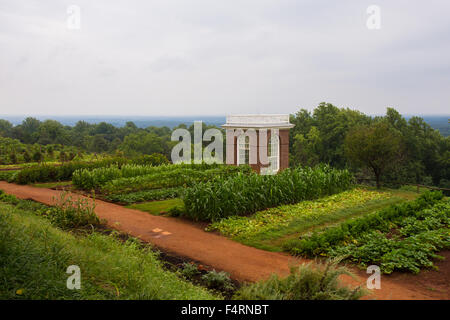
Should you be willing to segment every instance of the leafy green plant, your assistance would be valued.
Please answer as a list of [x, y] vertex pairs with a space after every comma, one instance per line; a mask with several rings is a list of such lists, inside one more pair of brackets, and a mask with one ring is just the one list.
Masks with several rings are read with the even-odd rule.
[[391, 199], [391, 194], [387, 192], [368, 191], [360, 188], [354, 188], [354, 189], [314, 200], [303, 201], [299, 203], [290, 205], [284, 205], [257, 212], [250, 216], [234, 216], [228, 217], [213, 223], [208, 226], [208, 230], [218, 230], [221, 234], [238, 239], [248, 239], [260, 236], [266, 239], [269, 237], [269, 233], [277, 231], [283, 235], [293, 232], [297, 233], [302, 232], [312, 227], [326, 223], [336, 221], [354, 213], [351, 209], [358, 208], [363, 214], [366, 203], [375, 203]]
[[287, 242], [285, 248], [289, 252], [296, 254], [306, 254], [310, 256], [319, 255], [323, 256], [336, 257], [356, 263], [364, 267], [371, 264], [378, 264], [384, 273], [390, 273], [396, 270], [408, 271], [416, 273], [422, 268], [433, 267], [433, 259], [441, 258], [436, 254], [439, 250], [450, 248], [450, 200], [442, 198], [442, 194], [437, 192], [427, 192], [415, 201], [400, 205], [396, 205], [367, 216], [343, 223], [338, 226], [330, 228], [321, 233]]
[[198, 269], [197, 265], [193, 264], [195, 263], [184, 262], [182, 266], [181, 273], [182, 275], [188, 279], [192, 279], [196, 276], [200, 274], [200, 272]]
[[386, 232], [394, 226], [393, 223], [400, 221], [405, 217], [414, 214], [418, 211], [431, 207], [443, 197], [442, 193], [438, 192], [428, 192], [421, 195], [417, 200], [390, 206], [387, 208], [363, 217], [358, 218], [344, 222], [321, 233], [315, 233], [309, 236], [298, 239], [293, 239], [285, 243], [285, 250], [295, 254], [305, 254], [309, 256], [313, 256], [322, 254], [326, 254], [329, 249], [342, 243], [348, 243], [365, 232], [376, 230]]
[[185, 189], [184, 187], [173, 187], [175, 188], [157, 189], [143, 191], [139, 191], [131, 193], [123, 193], [103, 195], [105, 199], [115, 202], [119, 202], [123, 203], [128, 204], [147, 201], [158, 200], [162, 200], [179, 197]]
[[51, 221], [56, 225], [63, 228], [75, 228], [90, 225], [97, 225], [101, 222], [95, 213], [95, 199], [91, 200], [84, 198], [74, 198], [65, 192], [61, 194], [59, 199], [53, 199], [56, 201], [55, 206], [50, 208], [47, 212], [47, 214]]
[[246, 300], [356, 300], [364, 295], [364, 291], [359, 287], [352, 289], [341, 284], [338, 278], [342, 275], [352, 275], [349, 271], [343, 267], [337, 267], [335, 263], [325, 263], [317, 262], [314, 266], [311, 264], [305, 264], [291, 268], [289, 277], [281, 278], [276, 275], [272, 275], [270, 279], [241, 287], [235, 295], [233, 299]]
[[284, 204], [291, 204], [306, 200], [314, 199], [349, 189], [352, 183], [352, 175], [346, 170], [338, 170], [325, 165], [312, 168], [303, 168], [287, 169], [276, 175], [262, 175], [254, 174], [244, 175], [240, 174], [230, 177], [220, 177], [205, 183], [198, 183], [187, 189], [183, 197], [186, 210], [185, 215], [193, 220], [216, 221], [229, 216], [247, 214]]
[[17, 175], [14, 182], [21, 184], [25, 184], [39, 182], [62, 181], [72, 180], [72, 175], [76, 170], [85, 169], [91, 169], [108, 166], [115, 164], [120, 165], [130, 161], [124, 158], [110, 158], [93, 162], [87, 162], [73, 161], [65, 163], [59, 166], [44, 164], [22, 169]]
[[127, 193], [145, 190], [180, 187], [189, 187], [200, 182], [203, 182], [222, 177], [232, 176], [240, 173], [247, 174], [252, 170], [247, 166], [238, 167], [232, 166], [217, 166], [213, 168], [207, 169], [193, 165], [171, 165], [169, 166], [162, 166], [153, 172], [153, 173], [128, 177], [124, 177], [109, 181], [101, 187], [101, 191], [106, 194], [115, 193]]
[[229, 274], [223, 271], [217, 272], [216, 270], [213, 270], [209, 271], [201, 277], [202, 280], [208, 288], [212, 289], [228, 291], [226, 290], [233, 290], [234, 286], [230, 278]]

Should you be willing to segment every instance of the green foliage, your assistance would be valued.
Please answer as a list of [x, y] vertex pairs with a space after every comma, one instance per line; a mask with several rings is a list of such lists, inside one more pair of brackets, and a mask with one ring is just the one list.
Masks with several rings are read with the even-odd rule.
[[216, 270], [213, 270], [209, 271], [201, 277], [202, 280], [208, 288], [216, 290], [227, 291], [233, 290], [234, 286], [230, 278], [229, 274], [223, 271], [217, 272]]
[[165, 155], [158, 153], [154, 153], [149, 155], [144, 155], [133, 159], [133, 163], [139, 165], [145, 165], [158, 166], [166, 164], [169, 164], [169, 161]]
[[[357, 111], [344, 108], [339, 108], [329, 103], [320, 103], [311, 114], [303, 108], [289, 119], [296, 126], [290, 130], [290, 161], [292, 165], [314, 165], [318, 163], [327, 163], [338, 168], [348, 168], [351, 164], [345, 153], [345, 138], [351, 131], [355, 131], [359, 128], [370, 128], [380, 123], [388, 124], [389, 137], [394, 132], [394, 140], [389, 140], [387, 136], [381, 136], [379, 142], [375, 141], [368, 145], [355, 143], [355, 150], [363, 152], [364, 149], [370, 149], [376, 143], [387, 142], [380, 146], [383, 152], [399, 143], [403, 146], [400, 162], [385, 167], [380, 177], [385, 185], [399, 185], [409, 183], [417, 183], [424, 184], [424, 177], [431, 177], [433, 186], [444, 186], [445, 181], [450, 181], [450, 137], [445, 137], [435, 130], [420, 117], [412, 117], [407, 120], [394, 109], [388, 108], [384, 117], [370, 117]], [[350, 167], [356, 172], [367, 165], [359, 163]], [[364, 177], [368, 179], [375, 179], [374, 173]], [[379, 156], [376, 152], [370, 152], [375, 156]], [[379, 160], [385, 160], [380, 156]]]
[[2, 190], [0, 190], [0, 201], [2, 202], [9, 203], [15, 205], [19, 204], [20, 200], [15, 197], [15, 196], [7, 194]]
[[18, 171], [14, 170], [6, 170], [4, 171], [0, 171], [0, 181], [8, 181], [12, 180], [14, 175], [16, 175]]
[[344, 146], [347, 157], [356, 164], [365, 166], [373, 170], [376, 179], [377, 187], [380, 188], [380, 180], [381, 176], [389, 166], [393, 165], [400, 159], [403, 147], [400, 134], [386, 122], [380, 122], [367, 126], [360, 126], [350, 130], [346, 137]]
[[357, 300], [365, 293], [358, 287], [353, 290], [340, 284], [338, 277], [343, 274], [351, 275], [344, 267], [338, 267], [333, 263], [329, 263], [323, 264], [318, 262], [313, 267], [310, 263], [291, 268], [290, 275], [285, 278], [280, 278], [275, 274], [268, 280], [255, 283], [244, 286], [235, 294], [234, 299], [245, 300]]
[[74, 198], [65, 192], [61, 194], [59, 199], [55, 199], [56, 201], [55, 206], [46, 211], [46, 214], [52, 223], [62, 228], [76, 228], [88, 225], [97, 225], [101, 223], [95, 212], [95, 200], [90, 201], [89, 199], [83, 198], [72, 199]]
[[257, 212], [250, 216], [234, 216], [222, 219], [209, 225], [207, 230], [216, 230], [225, 235], [245, 244], [268, 250], [282, 251], [281, 246], [286, 237], [291, 237], [319, 228], [325, 224], [333, 223], [347, 218], [366, 214], [394, 202], [399, 202], [403, 200], [387, 192], [368, 191], [360, 188], [356, 188], [351, 190], [314, 200], [306, 201], [291, 205], [285, 205]]
[[322, 233], [317, 233], [300, 239], [296, 239], [286, 243], [285, 249], [295, 254], [305, 254], [311, 256], [318, 255], [336, 257], [341, 257], [365, 266], [371, 264], [378, 264], [384, 273], [390, 273], [395, 269], [411, 271], [417, 273], [423, 267], [432, 267], [432, 259], [439, 257], [434, 253], [444, 248], [450, 248], [450, 201], [442, 198], [442, 194], [437, 192], [426, 192], [414, 201], [393, 206], [366, 216], [342, 223], [338, 226], [329, 228]]
[[[21, 142], [17, 139], [7, 138], [0, 136], [0, 165], [16, 164], [27, 163], [31, 162], [56, 161], [57, 159], [53, 153], [43, 153], [42, 150], [46, 150], [44, 145], [36, 144], [25, 144]], [[49, 145], [49, 147], [54, 149], [61, 150], [66, 150], [69, 152], [74, 152], [77, 148], [68, 146], [58, 145]]]
[[212, 165], [211, 164], [209, 170], [207, 165], [202, 166], [187, 164], [179, 165], [179, 164], [174, 165], [161, 166], [154, 170], [149, 167], [150, 174], [139, 175], [111, 180], [105, 183], [101, 188], [102, 193], [108, 194], [113, 193], [125, 193], [155, 189], [181, 187], [190, 187], [197, 183], [211, 180], [215, 178], [232, 176], [240, 173], [247, 174], [252, 170], [247, 166], [232, 166], [220, 165], [222, 166]]
[[[165, 270], [156, 253], [130, 240], [124, 242], [113, 236], [107, 236], [94, 233], [84, 235], [74, 235], [56, 228], [41, 217], [36, 216], [34, 209], [26, 210], [0, 203], [0, 250], [1, 254], [0, 265], [0, 299], [8, 300], [13, 299], [116, 299], [217, 299], [217, 296], [180, 278], [174, 273]], [[66, 286], [67, 276], [67, 267], [75, 264], [81, 268], [81, 290], [68, 290]]]
[[128, 204], [140, 202], [158, 200], [162, 200], [180, 197], [185, 188], [183, 187], [174, 187], [176, 188], [156, 189], [144, 191], [140, 191], [131, 193], [124, 193], [112, 194], [104, 195], [104, 198], [110, 201], [123, 203]]
[[196, 184], [187, 190], [183, 197], [186, 210], [186, 216], [195, 220], [216, 221], [229, 216], [253, 213], [259, 210], [285, 204], [290, 204], [317, 198], [339, 192], [350, 188], [352, 181], [352, 175], [346, 170], [337, 170], [327, 166], [319, 166], [315, 168], [305, 168], [287, 169], [276, 175], [260, 175], [256, 174], [244, 175], [240, 174], [236, 176], [217, 178], [209, 182]]
[[193, 264], [195, 263], [184, 262], [182, 266], [181, 273], [182, 275], [188, 279], [192, 279], [196, 276], [200, 274], [200, 272], [198, 269], [197, 265]]
[[85, 169], [91, 169], [108, 166], [114, 164], [123, 164], [128, 162], [129, 160], [122, 158], [111, 158], [92, 162], [84, 162], [74, 161], [63, 164], [59, 166], [45, 165], [47, 164], [22, 169], [17, 175], [14, 182], [21, 184], [40, 182], [63, 181], [72, 180], [72, 175], [76, 170]]
[[181, 199], [175, 198], [173, 199], [163, 200], [157, 201], [153, 201], [140, 203], [128, 205], [127, 208], [135, 209], [146, 212], [156, 215], [167, 214], [171, 212], [176, 215], [178, 209], [174, 209], [180, 207], [183, 203]]
[[133, 177], [172, 171], [180, 167], [172, 165], [155, 166], [149, 165], [140, 165], [131, 164], [127, 165], [123, 165], [119, 168], [118, 164], [107, 167], [101, 167], [93, 169], [84, 169], [78, 170], [73, 173], [72, 180], [75, 187], [86, 190], [99, 189], [99, 187], [110, 181], [122, 178], [129, 178]]
[[50, 207], [30, 200], [22, 200], [17, 198], [13, 195], [9, 195], [0, 190], [0, 201], [6, 203], [12, 204], [20, 209], [33, 211], [38, 215], [45, 217], [54, 224], [54, 225], [64, 229], [73, 228], [77, 228], [89, 225], [95, 226], [101, 223], [95, 212], [95, 200], [89, 201], [86, 199], [74, 199], [66, 193], [62, 193], [59, 199], [54, 199], [55, 205]]

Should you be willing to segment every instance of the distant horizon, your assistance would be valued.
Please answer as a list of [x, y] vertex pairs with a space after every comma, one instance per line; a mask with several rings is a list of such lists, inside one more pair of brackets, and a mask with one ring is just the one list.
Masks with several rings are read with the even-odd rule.
[[[162, 117], [167, 118], [190, 117], [195, 117], [199, 116], [208, 117], [226, 117], [227, 115], [242, 114], [273, 114], [265, 112], [258, 113], [237, 113], [215, 114], [191, 114], [169, 115], [157, 115], [135, 114], [30, 114], [0, 114], [0, 117], [49, 117], [47, 116], [56, 117]], [[415, 113], [399, 113], [403, 116], [416, 116], [439, 117], [450, 117], [450, 113], [421, 113], [423, 114]], [[385, 115], [385, 113], [363, 113], [369, 116], [381, 116]], [[299, 111], [294, 112], [282, 113], [272, 113], [275, 114], [294, 114]], [[314, 110], [307, 110], [311, 112]], [[356, 108], [351, 110], [357, 110]]]

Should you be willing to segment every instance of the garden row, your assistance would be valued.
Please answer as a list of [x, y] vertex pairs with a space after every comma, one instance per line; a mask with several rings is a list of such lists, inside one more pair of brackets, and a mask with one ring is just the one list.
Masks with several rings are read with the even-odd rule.
[[390, 192], [383, 192], [358, 188], [353, 189], [314, 200], [303, 201], [295, 204], [285, 205], [259, 211], [249, 216], [232, 216], [210, 224], [207, 229], [218, 231], [223, 235], [250, 246], [273, 251], [283, 251], [282, 244], [289, 239], [322, 227], [331, 223], [335, 223], [349, 218], [366, 214], [391, 204], [404, 201], [404, 199], [396, 196]]
[[319, 256], [338, 257], [366, 266], [370, 264], [379, 265], [383, 272], [390, 273], [395, 270], [407, 270], [417, 273], [423, 267], [433, 266], [432, 259], [437, 258], [436, 252], [446, 248], [450, 248], [450, 201], [438, 192], [427, 192], [420, 196], [417, 200], [400, 204], [394, 205], [366, 216], [347, 221], [319, 233], [286, 242], [285, 249], [294, 254], [304, 254], [308, 256]]
[[[289, 276], [285, 278], [280, 278], [274, 275], [269, 280], [243, 286], [237, 291], [226, 272], [207, 271], [192, 263], [184, 263], [180, 270], [175, 266], [161, 263], [160, 256], [138, 240], [131, 237], [123, 241], [123, 235], [113, 231], [106, 235], [92, 229], [78, 229], [76, 236], [70, 231], [83, 225], [65, 223], [75, 217], [74, 222], [80, 217], [85, 217], [84, 223], [97, 225], [98, 219], [92, 220], [92, 206], [87, 204], [71, 204], [71, 198], [62, 197], [57, 207], [48, 207], [42, 204], [28, 200], [21, 200], [0, 191], [0, 208], [3, 213], [0, 217], [0, 237], [3, 241], [2, 264], [0, 271], [0, 282], [6, 284], [0, 288], [0, 299], [191, 299], [220, 299], [225, 297], [237, 299], [279, 299], [286, 300], [339, 299], [357, 299], [363, 295], [363, 290], [347, 288], [339, 282], [338, 277], [348, 271], [335, 265], [303, 266], [293, 267]], [[74, 260], [83, 272], [83, 281], [80, 290], [67, 290], [67, 268]]]
[[235, 167], [237, 166], [227, 166], [215, 164], [184, 164], [153, 166], [133, 165], [124, 165], [120, 167], [116, 165], [89, 170], [85, 169], [75, 171], [72, 179], [73, 185], [80, 189], [89, 190], [101, 190], [104, 194], [119, 193], [127, 193], [146, 190], [184, 186], [191, 186], [194, 182], [207, 181], [219, 176], [227, 176], [239, 173], [249, 173], [251, 169], [247, 166]]
[[41, 182], [64, 181], [71, 180], [73, 174], [76, 170], [87, 169], [92, 169], [115, 165], [120, 166], [128, 164], [144, 164], [156, 166], [167, 163], [167, 159], [163, 156], [158, 154], [154, 154], [149, 156], [142, 156], [138, 158], [130, 159], [122, 157], [113, 157], [91, 162], [75, 161], [64, 163], [60, 165], [50, 165], [44, 164], [22, 169], [15, 174], [9, 177], [8, 181], [23, 184]]
[[286, 169], [276, 175], [259, 175], [254, 173], [247, 175], [238, 175], [231, 177], [220, 177], [209, 182], [196, 184], [184, 192], [183, 196], [184, 206], [184, 215], [194, 220], [217, 221], [229, 216], [250, 214], [260, 210], [286, 204], [291, 204], [306, 200], [314, 199], [343, 191], [350, 188], [353, 179], [351, 174], [346, 170], [338, 170], [325, 165], [312, 168], [304, 168]]

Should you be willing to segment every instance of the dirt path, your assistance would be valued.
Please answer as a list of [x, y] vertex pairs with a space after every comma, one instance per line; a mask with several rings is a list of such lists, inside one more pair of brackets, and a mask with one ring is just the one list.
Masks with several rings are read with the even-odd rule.
[[[174, 218], [154, 216], [144, 212], [97, 200], [96, 205], [96, 212], [99, 218], [107, 220], [108, 226], [127, 233], [151, 243], [165, 251], [197, 261], [219, 270], [224, 270], [230, 273], [233, 278], [242, 281], [255, 281], [269, 277], [273, 272], [282, 275], [288, 274], [290, 264], [310, 261], [305, 259], [296, 259], [286, 254], [270, 252], [246, 246], [218, 235], [206, 232], [190, 223]], [[0, 180], [0, 189], [21, 199], [31, 199], [49, 205], [54, 205], [54, 197], [59, 197], [62, 191], [11, 184]], [[433, 297], [422, 291], [418, 292], [382, 277], [382, 290], [373, 290], [373, 294], [368, 298], [385, 299], [429, 299]], [[355, 281], [347, 277], [342, 279], [348, 284], [365, 286], [366, 278], [361, 272]], [[83, 196], [73, 194], [74, 198]]]

